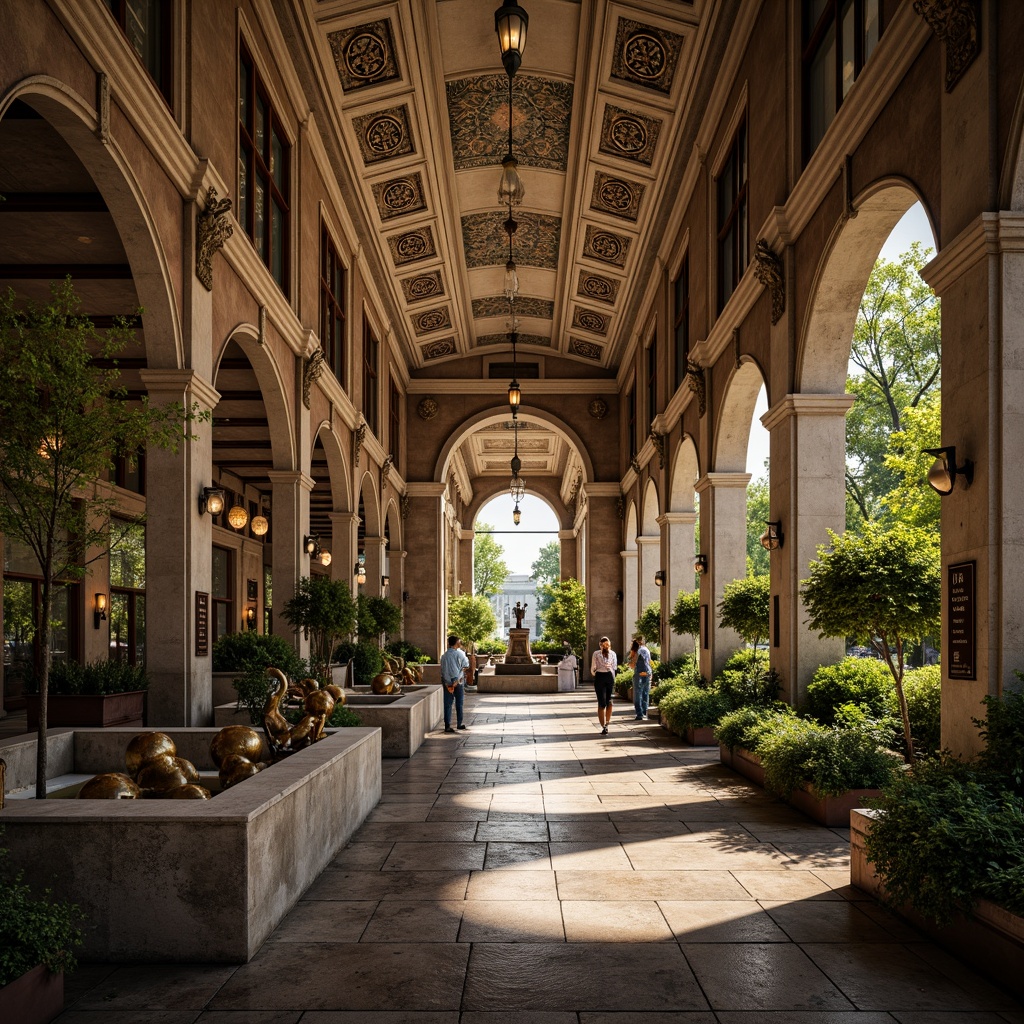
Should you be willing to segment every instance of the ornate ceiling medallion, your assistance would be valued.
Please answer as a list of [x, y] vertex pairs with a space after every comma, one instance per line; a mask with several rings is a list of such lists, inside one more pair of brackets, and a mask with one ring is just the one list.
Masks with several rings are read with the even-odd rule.
[[595, 178], [590, 207], [634, 222], [638, 219], [639, 206], [645, 191], [645, 186], [639, 183], [597, 172]]
[[670, 93], [684, 38], [680, 35], [625, 18], [619, 18], [611, 74], [613, 78], [629, 82], [666, 94]]
[[455, 338], [449, 338], [430, 343], [426, 345], [421, 346], [421, 351], [425, 360], [430, 360], [453, 354], [456, 352]]
[[403, 105], [354, 118], [353, 124], [365, 164], [371, 164], [413, 152], [407, 107]]
[[414, 303], [422, 301], [428, 298], [434, 298], [444, 294], [443, 282], [439, 271], [433, 271], [410, 278], [406, 278], [400, 282], [407, 302]]
[[604, 336], [607, 332], [610, 320], [609, 316], [576, 306], [573, 311], [572, 326]]
[[417, 172], [407, 176], [373, 184], [372, 191], [382, 220], [387, 220], [391, 218], [425, 209], [426, 205], [423, 193], [421, 175]]
[[602, 152], [648, 166], [652, 164], [662, 124], [661, 120], [609, 104], [605, 107], [599, 148]]
[[598, 420], [602, 420], [607, 414], [609, 410], [608, 404], [605, 399], [599, 397], [592, 400], [588, 406], [588, 411], [591, 416]]
[[417, 336], [432, 333], [436, 331], [451, 327], [450, 312], [447, 307], [440, 307], [419, 314], [413, 318], [413, 327]]
[[[561, 217], [532, 213], [519, 213], [516, 218], [518, 226], [515, 236], [516, 262], [519, 266], [530, 266], [553, 270], [557, 270], [561, 223]], [[504, 266], [508, 258], [508, 238], [499, 219], [491, 213], [469, 214], [461, 218], [465, 253], [468, 268], [488, 266]]]
[[439, 404], [434, 398], [429, 396], [423, 398], [418, 404], [417, 409], [417, 413], [425, 422], [435, 418], [439, 411]]
[[400, 76], [389, 18], [328, 33], [328, 39], [342, 88], [347, 92], [395, 80]]
[[604, 303], [613, 304], [616, 300], [620, 282], [588, 271], [580, 270], [577, 288], [577, 294]]
[[591, 226], [587, 226], [585, 234], [584, 245], [584, 255], [597, 260], [619, 267], [624, 267], [628, 253], [631, 240], [625, 236], [618, 235], [612, 232]]
[[[570, 353], [589, 359], [598, 360], [602, 358], [603, 351], [602, 347], [596, 344], [573, 336], [570, 340], [569, 349]], [[599, 419], [603, 417], [594, 412], [594, 403], [592, 401], [590, 411], [592, 416]]]
[[430, 227], [425, 227], [418, 230], [399, 235], [389, 237], [387, 241], [394, 263], [398, 267], [437, 255]]

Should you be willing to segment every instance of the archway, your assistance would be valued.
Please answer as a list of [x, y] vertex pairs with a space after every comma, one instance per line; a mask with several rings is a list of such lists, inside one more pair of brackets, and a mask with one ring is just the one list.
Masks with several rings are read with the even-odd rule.
[[696, 532], [698, 500], [695, 486], [699, 475], [699, 460], [694, 440], [686, 434], [676, 450], [670, 474], [668, 510], [658, 520], [661, 532], [662, 568], [665, 573], [662, 602], [663, 638], [662, 658], [669, 659], [692, 653], [694, 641], [692, 637], [676, 635], [667, 623], [680, 593], [692, 593], [696, 588], [694, 567], [696, 552]]

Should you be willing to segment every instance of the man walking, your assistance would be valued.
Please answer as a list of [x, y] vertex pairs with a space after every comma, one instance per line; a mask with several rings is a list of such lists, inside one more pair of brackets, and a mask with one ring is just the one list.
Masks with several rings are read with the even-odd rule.
[[647, 719], [652, 673], [651, 654], [642, 637], [637, 637], [639, 644], [635, 659], [634, 670], [633, 690], [634, 696], [635, 720], [642, 721]]
[[452, 705], [455, 704], [457, 726], [458, 730], [467, 730], [463, 721], [464, 713], [464, 686], [465, 674], [469, 667], [469, 659], [461, 648], [461, 639], [452, 633], [447, 640], [447, 649], [440, 659], [441, 680], [444, 687], [443, 697], [444, 703], [444, 733], [451, 733], [455, 731], [451, 726]]

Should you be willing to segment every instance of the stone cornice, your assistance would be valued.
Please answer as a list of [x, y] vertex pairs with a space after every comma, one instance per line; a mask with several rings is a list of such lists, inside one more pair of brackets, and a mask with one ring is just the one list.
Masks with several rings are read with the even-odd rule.
[[212, 410], [220, 402], [221, 395], [212, 384], [193, 370], [185, 369], [143, 369], [139, 371], [140, 379], [150, 394], [173, 393], [180, 401], [183, 396], [189, 397]]
[[582, 491], [589, 498], [605, 498], [607, 497], [618, 498], [621, 493], [619, 484], [616, 482], [584, 482], [582, 485]]
[[668, 512], [659, 516], [656, 521], [660, 526], [683, 525], [692, 525], [696, 523], [699, 517], [699, 513], [695, 511], [688, 511], [686, 512]]
[[1024, 213], [1002, 211], [997, 213], [983, 213], [951, 242], [931, 261], [922, 269], [922, 277], [940, 296], [965, 273], [984, 257], [1005, 252], [1024, 252]]
[[291, 485], [296, 484], [301, 488], [310, 492], [314, 489], [316, 483], [311, 477], [299, 470], [272, 470], [267, 471], [267, 477], [272, 485]]
[[701, 493], [713, 489], [721, 489], [746, 488], [752, 477], [750, 473], [727, 472], [711, 472], [700, 477], [695, 484], [696, 492]]
[[411, 482], [407, 483], [407, 493], [410, 498], [439, 498], [444, 495], [447, 485], [445, 482], [424, 481], [422, 482]]
[[845, 416], [856, 400], [854, 395], [848, 394], [835, 395], [798, 393], [786, 395], [760, 418], [765, 429], [770, 431], [794, 416]]

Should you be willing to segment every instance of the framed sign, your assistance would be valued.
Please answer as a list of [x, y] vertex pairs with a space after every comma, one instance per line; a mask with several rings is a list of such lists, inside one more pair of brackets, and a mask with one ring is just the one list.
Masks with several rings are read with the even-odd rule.
[[976, 644], [975, 561], [969, 561], [948, 566], [947, 587], [948, 591], [947, 622], [948, 633], [947, 650], [947, 674], [950, 679], [976, 680]]
[[258, 582], [254, 579], [247, 579], [247, 600], [252, 601], [256, 601], [258, 598]]
[[197, 591], [195, 595], [195, 656], [209, 656], [209, 593]]

